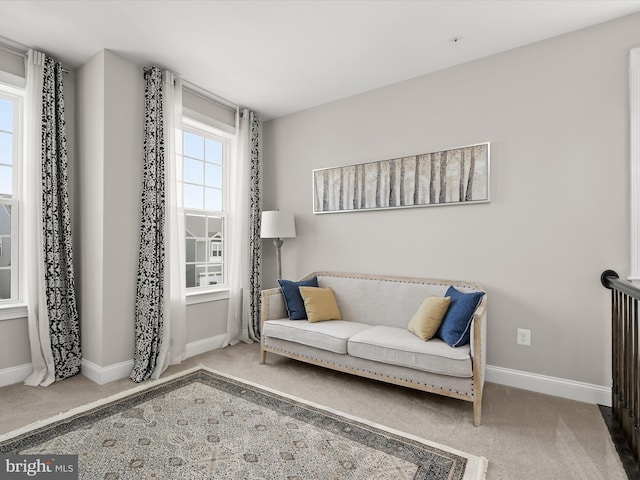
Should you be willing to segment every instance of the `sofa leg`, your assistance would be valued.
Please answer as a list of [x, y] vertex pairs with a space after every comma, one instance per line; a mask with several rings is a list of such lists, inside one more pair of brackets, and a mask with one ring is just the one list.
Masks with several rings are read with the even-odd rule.
[[479, 398], [475, 398], [473, 404], [474, 417], [474, 421], [473, 422], [475, 427], [479, 427], [481, 424], [481, 415], [482, 401], [482, 397], [480, 396]]
[[265, 364], [266, 362], [266, 352], [261, 346], [260, 353], [259, 364]]

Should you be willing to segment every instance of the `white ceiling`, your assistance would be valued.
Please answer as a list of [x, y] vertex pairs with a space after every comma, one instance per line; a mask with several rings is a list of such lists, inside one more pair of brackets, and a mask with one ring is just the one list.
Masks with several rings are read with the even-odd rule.
[[53, 1], [0, 1], [0, 36], [12, 42], [45, 51], [71, 68], [80, 66], [100, 50], [106, 48], [143, 65], [155, 64], [172, 70], [190, 82], [230, 101], [256, 110], [266, 120], [421, 75], [629, 14], [640, 12], [640, 0], [615, 1], [549, 0], [444, 0], [374, 0], [140, 1]]

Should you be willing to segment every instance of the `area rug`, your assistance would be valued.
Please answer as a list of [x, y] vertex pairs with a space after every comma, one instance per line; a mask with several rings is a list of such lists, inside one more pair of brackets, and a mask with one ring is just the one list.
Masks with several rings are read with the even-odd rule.
[[107, 480], [150, 478], [163, 479], [284, 479], [290, 480], [329, 479], [388, 479], [473, 480], [486, 478], [487, 459], [461, 452], [360, 419], [202, 367], [133, 389], [0, 437], [0, 454], [77, 454], [79, 478]]

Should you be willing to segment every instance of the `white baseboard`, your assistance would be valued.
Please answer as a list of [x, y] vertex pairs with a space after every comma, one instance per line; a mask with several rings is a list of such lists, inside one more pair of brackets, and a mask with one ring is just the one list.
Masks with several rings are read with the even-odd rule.
[[31, 363], [12, 367], [6, 368], [0, 370], [0, 387], [22, 382], [28, 378], [34, 370]]
[[224, 341], [226, 337], [226, 333], [221, 335], [219, 335], [194, 342], [192, 342], [186, 345], [186, 357], [184, 358], [189, 358], [199, 354], [204, 353], [208, 351], [220, 348], [224, 345]]
[[96, 364], [85, 359], [82, 359], [81, 364], [81, 374], [85, 376], [97, 384], [101, 385], [120, 379], [128, 377], [133, 367], [134, 362], [131, 360], [103, 367], [96, 365]]
[[[102, 385], [119, 379], [126, 378], [130, 375], [134, 362], [130, 360], [116, 364], [113, 364], [106, 367], [101, 367], [83, 358], [81, 366], [81, 373], [88, 378], [97, 384]], [[187, 344], [185, 359], [217, 348], [221, 348], [224, 342], [226, 335], [223, 334]]]
[[[532, 391], [588, 403], [611, 406], [611, 388], [598, 385], [580, 382], [505, 368], [487, 365], [486, 370], [486, 381], [499, 384]], [[102, 385], [119, 379], [128, 377], [133, 366], [133, 360], [123, 362], [105, 367], [101, 367], [83, 358], [81, 366], [81, 373], [88, 378], [98, 384]], [[31, 374], [33, 369], [31, 364], [25, 364], [0, 370], [0, 387], [22, 382]], [[193, 356], [224, 346], [225, 334], [186, 344], [186, 359]]]
[[[98, 384], [101, 385], [117, 380], [128, 377], [133, 367], [133, 359], [123, 362], [102, 367], [86, 359], [82, 359], [81, 364], [81, 374]], [[0, 369], [0, 387], [6, 386], [22, 382], [29, 377], [33, 371], [32, 364], [26, 364]], [[222, 348], [226, 335], [223, 334], [187, 344], [186, 349], [186, 359], [202, 353], [215, 349]]]
[[604, 405], [610, 407], [612, 402], [611, 393], [611, 388], [598, 385], [580, 382], [521, 371], [487, 365], [485, 377], [486, 381], [499, 384], [532, 391], [588, 403]]

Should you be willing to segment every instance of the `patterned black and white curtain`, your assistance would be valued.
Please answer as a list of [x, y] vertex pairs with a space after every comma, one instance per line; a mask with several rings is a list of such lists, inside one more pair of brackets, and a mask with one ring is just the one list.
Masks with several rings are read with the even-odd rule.
[[156, 66], [145, 71], [145, 111], [143, 177], [140, 239], [135, 316], [135, 341], [134, 364], [130, 377], [134, 382], [140, 382], [150, 378], [155, 368], [163, 336], [164, 313], [165, 205], [165, 162], [163, 112], [163, 88], [162, 71]]
[[28, 281], [26, 291], [29, 320], [29, 333], [34, 373], [24, 382], [29, 385], [48, 385], [54, 381], [70, 377], [80, 372], [81, 354], [79, 323], [76, 301], [70, 214], [68, 190], [68, 167], [63, 87], [63, 66], [40, 52], [30, 51], [27, 64], [27, 149], [25, 174], [27, 189], [25, 193], [26, 205], [25, 249], [29, 259], [26, 263]]
[[162, 71], [156, 66], [145, 71], [145, 124], [140, 241], [135, 318], [135, 341], [134, 364], [130, 377], [137, 382], [159, 377], [170, 364], [180, 363], [186, 357], [186, 319], [184, 222], [179, 192], [180, 164], [176, 161], [178, 120], [181, 116], [182, 86], [181, 80], [169, 71]]
[[78, 313], [76, 304], [71, 225], [68, 191], [68, 166], [66, 146], [66, 129], [64, 113], [63, 78], [63, 66], [46, 56], [44, 68], [43, 93], [42, 138], [42, 198], [43, 246], [45, 270], [45, 291], [56, 380], [67, 378], [80, 372], [81, 354]]
[[249, 142], [250, 146], [250, 215], [249, 236], [250, 254], [249, 263], [249, 304], [250, 326], [250, 336], [256, 340], [260, 340], [260, 303], [261, 281], [261, 240], [260, 236], [261, 224], [261, 206], [262, 172], [261, 157], [260, 122], [258, 116], [251, 111], [249, 120], [250, 132]]

